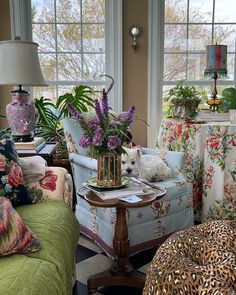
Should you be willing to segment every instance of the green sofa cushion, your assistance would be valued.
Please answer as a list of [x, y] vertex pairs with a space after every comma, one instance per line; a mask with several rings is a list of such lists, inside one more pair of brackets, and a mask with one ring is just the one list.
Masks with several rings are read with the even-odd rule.
[[9, 295], [68, 295], [72, 293], [72, 276], [74, 265], [75, 253], [79, 236], [79, 224], [70, 208], [62, 201], [46, 201], [48, 202], [18, 207], [17, 210], [31, 230], [35, 233], [40, 242], [42, 249], [38, 252], [27, 254], [15, 254], [8, 257], [0, 258], [0, 294]]

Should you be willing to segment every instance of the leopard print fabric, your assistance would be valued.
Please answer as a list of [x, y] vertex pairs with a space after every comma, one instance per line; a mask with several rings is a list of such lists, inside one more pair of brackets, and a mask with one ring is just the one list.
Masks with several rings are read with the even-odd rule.
[[177, 232], [170, 237], [166, 241], [158, 250], [148, 270], [145, 286], [143, 291], [143, 295], [170, 295], [174, 294], [189, 295], [236, 295], [236, 221], [217, 220], [202, 224]]

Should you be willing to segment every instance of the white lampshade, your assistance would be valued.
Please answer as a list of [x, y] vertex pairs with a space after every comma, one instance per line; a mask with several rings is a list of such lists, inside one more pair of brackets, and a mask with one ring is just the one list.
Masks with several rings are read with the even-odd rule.
[[46, 86], [46, 84], [41, 71], [38, 55], [38, 44], [33, 42], [27, 42], [18, 40], [16, 41], [0, 41], [0, 85], [14, 85], [37, 86]]

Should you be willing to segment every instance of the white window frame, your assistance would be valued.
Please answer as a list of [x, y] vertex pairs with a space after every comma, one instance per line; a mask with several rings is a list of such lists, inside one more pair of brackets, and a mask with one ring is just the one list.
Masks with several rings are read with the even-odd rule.
[[[165, 0], [149, 0], [148, 22], [148, 37], [149, 41], [148, 64], [148, 113], [147, 118], [149, 125], [147, 135], [147, 143], [149, 147], [155, 147], [157, 140], [157, 131], [160, 127], [162, 114], [162, 90], [164, 85], [172, 85], [176, 84], [176, 81], [163, 81], [164, 45], [164, 26], [165, 4]], [[218, 80], [217, 83], [219, 85], [236, 85], [236, 67], [234, 67], [234, 79], [230, 80]], [[187, 86], [188, 85], [192, 84], [197, 85], [213, 85], [211, 80], [200, 81], [186, 81]], [[236, 49], [234, 54], [235, 58], [235, 64], [236, 62]]]
[[157, 132], [160, 126], [162, 111], [162, 100], [161, 93], [162, 89], [163, 69], [163, 42], [164, 38], [163, 33], [164, 19], [164, 0], [155, 1], [157, 0], [149, 0], [148, 15], [148, 109], [147, 120], [149, 125], [147, 129], [147, 143], [148, 147], [155, 147], [156, 145], [158, 135]]
[[[105, 30], [106, 34], [105, 38], [106, 54], [106, 73], [114, 78], [115, 82], [114, 86], [109, 96], [110, 105], [115, 112], [121, 112], [123, 108], [123, 87], [122, 82], [123, 78], [122, 73], [122, 8], [122, 0], [105, 0], [106, 17], [105, 22]], [[11, 36], [14, 41], [16, 36], [21, 37], [21, 40], [30, 41], [32, 40], [31, 6], [31, 0], [10, 0], [11, 29]], [[109, 84], [110, 80], [107, 81]]]

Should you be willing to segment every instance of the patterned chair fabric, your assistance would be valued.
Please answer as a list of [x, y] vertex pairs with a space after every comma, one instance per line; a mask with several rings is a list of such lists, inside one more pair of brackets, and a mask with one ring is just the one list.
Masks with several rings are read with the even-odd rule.
[[71, 176], [65, 168], [59, 167], [53, 167], [51, 166], [46, 168], [45, 176], [41, 180], [32, 182], [27, 185], [27, 188], [30, 193], [32, 199], [32, 203], [43, 202], [49, 200], [63, 200], [72, 210], [73, 192], [73, 182]]
[[[192, 187], [187, 183], [185, 175], [181, 172], [184, 162], [184, 153], [180, 152], [168, 152], [163, 155], [168, 165], [172, 170], [173, 178], [158, 183], [159, 186], [165, 188], [167, 192], [164, 198], [155, 202], [150, 206], [139, 208], [132, 208], [127, 211], [127, 219], [130, 242], [130, 254], [155, 246], [168, 235], [176, 231], [193, 225]], [[101, 246], [108, 255], [114, 256], [113, 243], [114, 229], [116, 214], [115, 208], [100, 208], [90, 205], [84, 200], [77, 195], [76, 216], [80, 223], [80, 229], [83, 234], [94, 240], [97, 244]], [[96, 177], [97, 171], [97, 161], [85, 154], [80, 154], [81, 147], [78, 146], [78, 138], [81, 133], [80, 127], [73, 119], [69, 118], [63, 121], [70, 161], [72, 166], [73, 177], [76, 190], [78, 191], [89, 178]], [[142, 149], [143, 154], [157, 154], [157, 149], [144, 149]]]
[[208, 295], [212, 294], [231, 295], [236, 295], [236, 221], [216, 220], [195, 226], [175, 233], [165, 241], [157, 251], [148, 270], [145, 286], [143, 291], [143, 295], [157, 295], [170, 294], [197, 295], [201, 294]]

